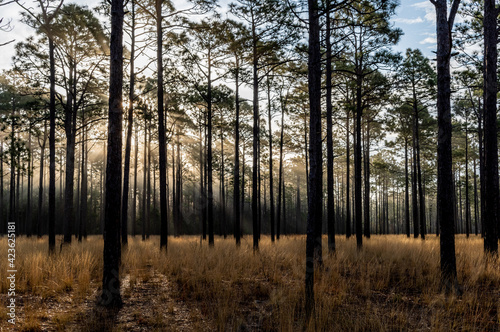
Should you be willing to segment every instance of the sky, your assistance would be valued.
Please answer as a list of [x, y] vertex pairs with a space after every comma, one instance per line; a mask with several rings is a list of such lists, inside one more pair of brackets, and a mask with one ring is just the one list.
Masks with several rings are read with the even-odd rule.
[[[393, 19], [395, 26], [401, 28], [404, 33], [398, 45], [393, 48], [397, 51], [403, 52], [408, 48], [420, 48], [426, 57], [433, 58], [433, 52], [436, 48], [435, 13], [433, 5], [427, 0], [400, 0], [400, 4]], [[19, 16], [20, 8], [15, 4], [0, 7], [1, 15], [4, 19], [4, 23], [11, 19], [12, 30], [8, 33], [4, 32], [0, 32], [0, 44], [15, 38], [16, 41], [6, 46], [0, 47], [0, 70], [10, 68], [11, 64], [11, 59], [14, 54], [14, 47], [15, 43], [21, 41], [32, 33], [26, 25], [19, 21]], [[98, 0], [83, 1], [83, 0], [69, 1], [81, 4], [85, 4], [91, 7], [97, 4]]]

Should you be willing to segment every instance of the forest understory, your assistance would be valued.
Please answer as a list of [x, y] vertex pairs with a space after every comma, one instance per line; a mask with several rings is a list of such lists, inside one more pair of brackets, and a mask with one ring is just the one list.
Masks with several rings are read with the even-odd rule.
[[[47, 238], [21, 237], [17, 240], [17, 327], [19, 331], [293, 331], [304, 329], [304, 310], [305, 236], [287, 236], [272, 244], [268, 236], [263, 236], [259, 251], [254, 253], [250, 236], [244, 237], [240, 248], [236, 249], [232, 238], [216, 238], [212, 249], [198, 237], [169, 238], [168, 253], [159, 251], [159, 237], [154, 236], [146, 241], [130, 236], [128, 246], [122, 253], [121, 290], [125, 306], [118, 310], [105, 309], [96, 305], [101, 283], [103, 242], [101, 236], [91, 236], [86, 240], [61, 247], [52, 258], [47, 251]], [[399, 235], [383, 235], [368, 239], [362, 250], [357, 250], [354, 238], [337, 237], [337, 250], [335, 255], [324, 254], [323, 267], [316, 271], [315, 286], [316, 301], [315, 318], [307, 331], [396, 331], [400, 330], [463, 331], [495, 331], [499, 329], [500, 263], [498, 258], [484, 256], [482, 238], [457, 235], [457, 271], [463, 292], [461, 296], [444, 294], [439, 285], [439, 240], [431, 235], [424, 241]], [[1, 278], [2, 318], [7, 316], [7, 279]], [[6, 319], [2, 319], [1, 332], [10, 329]], [[0, 247], [7, 250], [7, 238], [1, 238]], [[0, 270], [7, 271], [6, 260], [1, 260]], [[327, 248], [325, 236], [323, 248]]]

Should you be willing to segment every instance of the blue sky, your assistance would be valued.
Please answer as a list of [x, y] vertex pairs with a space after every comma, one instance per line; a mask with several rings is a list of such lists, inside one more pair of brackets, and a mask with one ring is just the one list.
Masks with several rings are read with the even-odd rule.
[[[427, 0], [400, 0], [400, 6], [396, 9], [396, 14], [393, 18], [395, 25], [403, 30], [404, 34], [395, 50], [403, 52], [408, 48], [420, 48], [427, 57], [433, 57], [432, 51], [436, 49], [435, 30], [435, 14], [433, 5]], [[10, 33], [0, 32], [0, 43], [13, 39], [20, 41], [31, 33], [29, 29], [22, 23], [17, 20], [19, 16], [19, 8], [16, 4], [1, 7], [1, 15], [5, 20], [12, 19], [13, 30]], [[4, 46], [0, 48], [0, 69], [10, 68], [11, 58], [14, 53], [14, 43]], [[79, 0], [77, 1], [68, 1], [92, 6], [98, 3], [98, 0], [93, 0], [87, 1]]]
[[403, 52], [408, 48], [420, 48], [425, 55], [430, 58], [434, 56], [432, 52], [436, 50], [436, 45], [435, 10], [429, 0], [400, 0], [401, 2], [400, 6], [396, 9], [396, 14], [393, 18], [395, 25], [403, 30], [404, 34], [399, 43], [395, 48], [397, 50]]

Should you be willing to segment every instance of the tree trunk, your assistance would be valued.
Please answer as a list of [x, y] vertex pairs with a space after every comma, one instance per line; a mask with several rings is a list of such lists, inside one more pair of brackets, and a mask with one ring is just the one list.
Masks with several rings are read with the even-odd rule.
[[120, 307], [122, 303], [120, 292], [119, 267], [121, 259], [120, 232], [121, 179], [122, 175], [121, 163], [122, 159], [122, 128], [123, 108], [122, 104], [123, 68], [123, 45], [122, 41], [123, 31], [123, 0], [112, 0], [111, 7], [110, 74], [109, 103], [108, 146], [106, 174], [106, 198], [105, 213], [103, 283], [100, 299], [100, 304], [105, 306]]
[[412, 183], [412, 215], [414, 234], [414, 238], [419, 238], [419, 211], [418, 204], [417, 173], [417, 163], [416, 140], [416, 125], [417, 119], [414, 115], [413, 122], [412, 153], [412, 171], [411, 175]]
[[55, 129], [56, 125], [55, 120], [56, 115], [55, 94], [55, 70], [54, 45], [52, 36], [48, 35], [49, 43], [49, 52], [50, 74], [50, 96], [49, 107], [50, 111], [49, 135], [49, 216], [48, 220], [49, 242], [49, 253], [53, 254], [55, 251], [55, 176], [56, 169], [55, 158], [56, 153], [55, 148]]
[[362, 104], [362, 76], [358, 74], [356, 82], [356, 122], [355, 153], [354, 157], [355, 175], [355, 219], [357, 247], [359, 250], [362, 246], [362, 163], [361, 134]]
[[453, 209], [453, 187], [452, 164], [452, 155], [451, 142], [452, 132], [450, 98], [451, 91], [450, 86], [450, 63], [452, 43], [451, 36], [451, 30], [460, 0], [454, 0], [452, 6], [449, 20], [447, 17], [447, 0], [435, 0], [436, 16], [437, 38], [437, 79], [438, 145], [437, 153], [438, 161], [438, 216], [441, 234], [440, 239], [441, 277], [441, 284], [449, 292], [454, 286], [458, 293], [458, 284], [456, 267], [455, 244], [455, 229]]
[[267, 82], [268, 108], [268, 114], [269, 136], [269, 184], [270, 190], [269, 188], [270, 194], [270, 217], [271, 237], [271, 241], [274, 242], [275, 240], [275, 210], [274, 205], [273, 170], [273, 160], [272, 141], [273, 137], [272, 130], [271, 104], [270, 86], [269, 77]]
[[[40, 161], [39, 182], [38, 205], [37, 228], [37, 234], [39, 238], [42, 237], [43, 231], [43, 221], [44, 219], [42, 214], [43, 212], [43, 198], [44, 180], [43, 182], [44, 174], [45, 154], [45, 150], [47, 138], [47, 122], [45, 119], [44, 124], [43, 142], [40, 145], [41, 152]], [[3, 177], [3, 164], [1, 170], [0, 168], [0, 173]], [[2, 192], [3, 190], [3, 178], [2, 179]], [[3, 205], [3, 196], [1, 201]], [[3, 149], [3, 143], [2, 146]]]
[[81, 243], [83, 235], [86, 233], [87, 223], [87, 191], [88, 187], [87, 178], [87, 170], [88, 164], [87, 162], [88, 158], [86, 148], [87, 150], [87, 133], [85, 120], [83, 120], [82, 131], [83, 129], [82, 135], [83, 139], [82, 139], [81, 172], [81, 189], [80, 218], [78, 240]]
[[[143, 175], [142, 208], [142, 214], [143, 212], [142, 221], [142, 241], [146, 241], [146, 221], [148, 213], [146, 207], [147, 185], [147, 171], [148, 173], [147, 164], [147, 153], [148, 129], [147, 131], [148, 124], [147, 119], [148, 115], [144, 113], [144, 145], [143, 168]], [[150, 111], [146, 107], [146, 112]]]
[[350, 197], [350, 136], [349, 123], [350, 125], [349, 117], [350, 113], [348, 109], [346, 111], [346, 217], [345, 221], [346, 227], [346, 238], [350, 238], [351, 234], [351, 218]]
[[418, 110], [416, 96], [416, 92], [414, 89], [414, 100], [415, 122], [415, 142], [416, 154], [417, 176], [417, 183], [419, 198], [419, 218], [420, 234], [422, 239], [425, 240], [426, 230], [425, 205], [425, 196], [423, 191], [422, 178], [421, 164], [420, 157], [420, 141]]
[[241, 242], [240, 235], [240, 224], [241, 226], [240, 217], [240, 181], [239, 176], [240, 160], [239, 153], [240, 135], [239, 131], [240, 113], [239, 88], [239, 61], [237, 56], [236, 56], [235, 87], [235, 111], [236, 115], [235, 122], [235, 134], [234, 157], [234, 168], [233, 172], [234, 176], [233, 187], [233, 196], [234, 230], [234, 234], [237, 246], [240, 246]]
[[465, 224], [466, 232], [466, 237], [469, 238], [470, 234], [470, 211], [469, 188], [469, 180], [468, 157], [468, 124], [467, 122], [468, 120], [466, 115], [465, 123], [466, 127], [465, 134], [465, 185], [465, 201], [466, 199], [465, 206], [465, 212], [466, 226]]
[[209, 51], [208, 56], [208, 73], [207, 104], [207, 108], [208, 124], [207, 129], [208, 133], [207, 141], [208, 139], [207, 148], [207, 182], [208, 180], [207, 193], [208, 209], [207, 211], [208, 215], [207, 219], [208, 223], [208, 228], [209, 246], [214, 247], [214, 218], [213, 205], [214, 207], [213, 198], [213, 165], [212, 158], [213, 160], [212, 145], [212, 90], [211, 67], [210, 49]]
[[[11, 126], [11, 130], [10, 137], [11, 141], [10, 154], [10, 179], [9, 202], [9, 213], [8, 224], [9, 226], [14, 225], [16, 235], [18, 235], [19, 230], [19, 226], [16, 221], [16, 201], [15, 197], [16, 189], [16, 158], [15, 139], [16, 119], [15, 121], [16, 113], [16, 107], [15, 100], [12, 101]], [[7, 228], [10, 229], [10, 227]]]
[[331, 26], [329, 1], [326, 11], [326, 56], [327, 60], [326, 69], [326, 106], [327, 114], [326, 112], [327, 128], [327, 214], [328, 236], [328, 249], [330, 253], [335, 252], [335, 216], [334, 193], [333, 164], [334, 160], [333, 149], [333, 122], [332, 115], [333, 111], [332, 100], [332, 57], [331, 34]]
[[127, 245], [128, 241], [127, 237], [128, 233], [128, 208], [129, 188], [130, 166], [131, 145], [131, 141], [133, 133], [133, 105], [135, 97], [134, 93], [135, 85], [135, 0], [131, 0], [131, 39], [130, 62], [129, 101], [126, 138], [124, 168], [124, 177], [123, 182], [121, 227], [122, 245]]
[[163, 67], [163, 51], [163, 37], [162, 22], [163, 18], [162, 13], [162, 0], [156, 0], [156, 17], [157, 39], [157, 94], [158, 116], [159, 168], [160, 204], [160, 223], [161, 227], [160, 246], [161, 249], [167, 250], [168, 234], [168, 215], [167, 206], [166, 183], [167, 182], [166, 175], [166, 142], [165, 131], [164, 110]]
[[370, 148], [370, 122], [367, 118], [366, 125], [366, 130], [365, 149], [364, 168], [365, 178], [364, 182], [365, 186], [365, 191], [364, 212], [364, 233], [365, 237], [370, 238], [370, 162], [369, 158]]
[[484, 31], [484, 63], [485, 67], [484, 74], [484, 140], [485, 199], [484, 222], [484, 248], [486, 252], [498, 254], [498, 222], [499, 206], [498, 202], [499, 196], [498, 158], [497, 127], [497, 47], [498, 37], [497, 18], [499, 10], [497, 8], [494, 0], [484, 0], [484, 17], [483, 21]]
[[137, 210], [136, 212], [137, 206], [137, 201], [138, 187], [137, 183], [138, 173], [138, 153], [139, 149], [138, 147], [139, 145], [138, 130], [135, 130], [135, 146], [134, 179], [134, 189], [132, 207], [132, 234], [135, 238], [136, 234], [136, 228]]
[[258, 82], [259, 84], [258, 71], [257, 42], [256, 29], [254, 24], [252, 24], [252, 53], [253, 57], [252, 61], [253, 71], [253, 143], [252, 172], [252, 215], [253, 237], [253, 249], [257, 251], [259, 247], [258, 224], [258, 216], [260, 212], [258, 209], [258, 145], [260, 134], [260, 124], [258, 92]]
[[409, 239], [410, 236], [410, 222], [409, 201], [409, 187], [408, 156], [408, 141], [405, 137], [405, 216], [406, 230], [406, 234]]
[[308, 86], [309, 94], [310, 120], [309, 126], [310, 146], [310, 151], [309, 155], [310, 161], [308, 203], [306, 252], [305, 299], [306, 323], [308, 323], [314, 310], [314, 262], [322, 263], [321, 240], [322, 212], [322, 151], [321, 147], [322, 143], [321, 132], [321, 62], [320, 39], [320, 27], [318, 5], [317, 0], [308, 0], [309, 28]]
[[477, 185], [477, 174], [476, 169], [477, 171], [476, 162], [476, 158], [473, 159], [474, 165], [473, 164], [474, 170], [474, 212], [475, 230], [475, 234], [477, 237], [478, 233], [478, 225], [479, 215], [478, 204]]

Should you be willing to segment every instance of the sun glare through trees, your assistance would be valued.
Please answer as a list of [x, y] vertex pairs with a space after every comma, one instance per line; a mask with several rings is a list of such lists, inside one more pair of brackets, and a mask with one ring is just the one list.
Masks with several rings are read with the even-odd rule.
[[494, 0], [247, 0], [129, 1], [0, 0], [0, 171], [0, 330], [39, 331], [330, 331], [456, 330], [493, 331], [500, 329], [500, 260], [498, 256], [500, 206], [497, 126], [499, 2]]

